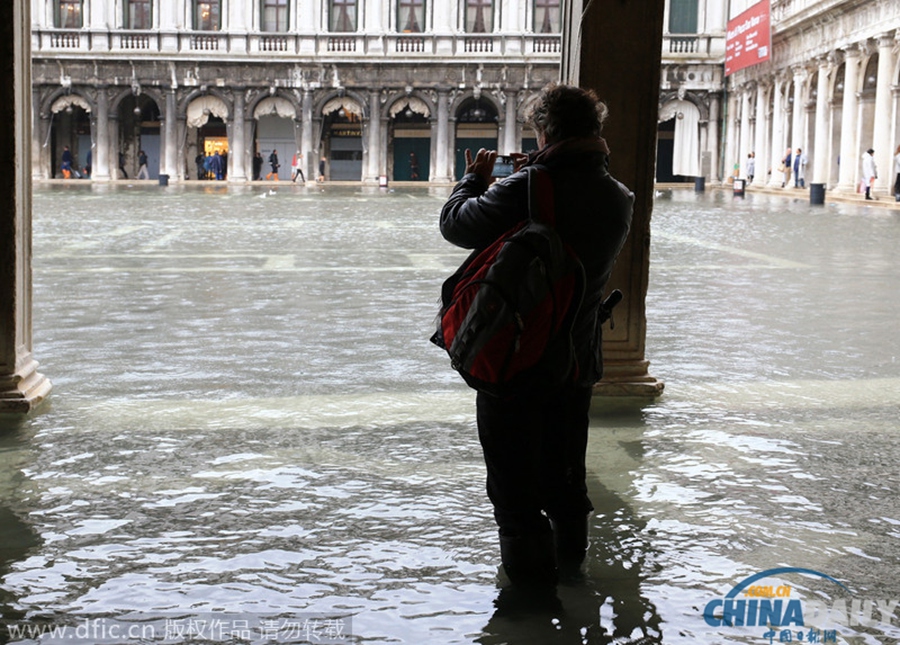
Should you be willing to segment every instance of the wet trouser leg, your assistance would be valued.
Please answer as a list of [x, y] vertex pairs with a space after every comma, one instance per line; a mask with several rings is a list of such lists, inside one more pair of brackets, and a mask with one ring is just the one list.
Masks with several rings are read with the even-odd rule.
[[[584, 464], [587, 441], [591, 388], [570, 386], [552, 394], [534, 391], [501, 400], [479, 392], [477, 399], [478, 429], [487, 468], [487, 490], [499, 529], [503, 565], [513, 583], [555, 584], [557, 551], [567, 560], [583, 560], [586, 544], [586, 519], [592, 508], [587, 495]], [[554, 527], [557, 539], [554, 547]]]

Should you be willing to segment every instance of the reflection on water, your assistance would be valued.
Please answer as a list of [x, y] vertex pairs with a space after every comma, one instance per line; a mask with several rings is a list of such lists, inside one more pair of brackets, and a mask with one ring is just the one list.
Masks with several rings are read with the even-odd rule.
[[[465, 255], [442, 242], [434, 221], [446, 190], [191, 189], [173, 188], [40, 188], [35, 195], [35, 351], [55, 389], [47, 411], [22, 423], [0, 425], [0, 606], [6, 624], [71, 624], [88, 616], [158, 626], [191, 616], [238, 617], [346, 626], [333, 642], [476, 643], [765, 643], [766, 627], [707, 625], [703, 608], [750, 575], [782, 566], [820, 571], [846, 584], [853, 597], [822, 578], [792, 573], [767, 583], [790, 585], [794, 598], [848, 608], [834, 642], [900, 643], [900, 618], [878, 614], [900, 595], [900, 506], [895, 435], [900, 398], [897, 333], [900, 215], [854, 206], [812, 208], [802, 201], [754, 195], [735, 201], [725, 193], [665, 192], [654, 211], [647, 345], [652, 372], [666, 382], [665, 396], [654, 403], [596, 406], [588, 457], [590, 494], [596, 508], [585, 578], [562, 585], [553, 599], [522, 599], [502, 590], [494, 531], [474, 425], [473, 397], [428, 342], [440, 283]], [[283, 632], [255, 642], [329, 642]]]

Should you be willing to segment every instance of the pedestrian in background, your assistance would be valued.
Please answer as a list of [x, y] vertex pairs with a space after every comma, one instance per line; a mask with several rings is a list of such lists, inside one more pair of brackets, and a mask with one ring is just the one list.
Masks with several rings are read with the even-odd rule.
[[801, 148], [797, 148], [793, 164], [795, 188], [805, 188], [805, 168], [808, 162], [807, 156], [803, 153]]
[[791, 170], [792, 154], [791, 148], [787, 148], [786, 153], [782, 160], [782, 167], [783, 177], [782, 188], [786, 187], [790, 181], [791, 174]]
[[303, 157], [300, 151], [298, 150], [293, 157], [292, 162], [292, 182], [296, 181], [296, 180], [299, 175], [301, 182], [305, 183], [305, 178], [304, 174], [302, 170], [302, 159]]
[[893, 191], [896, 201], [900, 201], [900, 147], [899, 145], [895, 151], [894, 161], [894, 165], [895, 179]]
[[877, 169], [874, 157], [874, 149], [871, 148], [866, 151], [862, 158], [862, 181], [864, 185], [865, 199], [869, 201], [873, 199], [871, 192], [874, 182], [877, 177]]
[[257, 150], [254, 155], [252, 162], [252, 178], [254, 181], [262, 179], [261, 172], [264, 161], [260, 151]]
[[144, 150], [140, 150], [138, 154], [138, 158], [139, 170], [136, 176], [136, 179], [150, 179], [148, 168], [147, 166], [148, 162], [148, 158]]
[[755, 153], [753, 152], [748, 153], [747, 170], [747, 176], [748, 184], [752, 183], [755, 175]]
[[269, 156], [269, 161], [271, 169], [270, 173], [265, 176], [268, 181], [274, 177], [275, 182], [279, 180], [278, 175], [278, 170], [280, 166], [277, 151], [273, 149], [272, 153]]
[[73, 166], [74, 158], [68, 146], [64, 146], [64, 148], [61, 159], [61, 171], [64, 178], [68, 179], [72, 177]]

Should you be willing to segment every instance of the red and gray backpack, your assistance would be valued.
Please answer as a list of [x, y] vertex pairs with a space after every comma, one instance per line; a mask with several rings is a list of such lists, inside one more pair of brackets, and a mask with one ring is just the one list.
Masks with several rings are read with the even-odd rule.
[[[503, 397], [537, 378], [546, 383], [560, 382], [571, 375], [573, 356], [571, 329], [584, 295], [585, 276], [583, 266], [571, 248], [560, 237], [555, 228], [552, 179], [545, 169], [531, 165], [528, 170], [529, 216], [482, 251], [473, 255], [445, 282], [437, 331], [430, 340], [448, 352], [452, 365], [473, 389]], [[552, 355], [553, 368], [547, 360]], [[560, 356], [565, 364], [560, 367]]]

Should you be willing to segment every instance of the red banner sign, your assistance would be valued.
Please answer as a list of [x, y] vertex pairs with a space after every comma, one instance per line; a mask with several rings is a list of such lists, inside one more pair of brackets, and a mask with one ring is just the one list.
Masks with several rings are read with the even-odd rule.
[[770, 16], [770, 0], [762, 0], [727, 23], [725, 73], [726, 77], [737, 71], [770, 59], [771, 39]]

